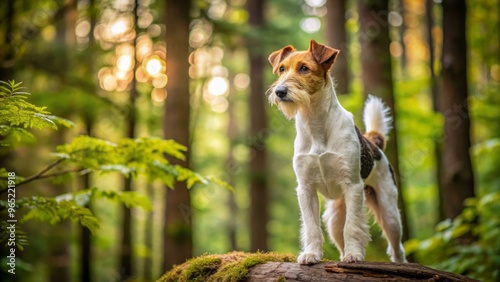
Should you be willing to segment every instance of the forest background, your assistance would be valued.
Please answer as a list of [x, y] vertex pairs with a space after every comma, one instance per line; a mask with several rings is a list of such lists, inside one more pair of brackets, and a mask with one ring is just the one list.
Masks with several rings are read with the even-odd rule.
[[[266, 89], [275, 80], [266, 56], [289, 43], [300, 49], [307, 49], [311, 38], [342, 51], [332, 70], [341, 104], [354, 114], [357, 126], [362, 128], [360, 116], [364, 99], [370, 93], [382, 98], [391, 107], [395, 120], [386, 152], [395, 168], [400, 188], [405, 247], [411, 261], [489, 281], [498, 280], [500, 265], [500, 51], [500, 1], [404, 0], [345, 1], [341, 0], [197, 0], [186, 1], [130, 0], [103, 1], [87, 0], [8, 0], [0, 2], [0, 80], [5, 82], [0, 89], [0, 168], [2, 281], [107, 281], [114, 280], [153, 281], [175, 264], [205, 253], [223, 253], [235, 250], [297, 253], [299, 249], [299, 215], [292, 165], [294, 125], [267, 103]], [[8, 186], [9, 172], [16, 173], [16, 275], [9, 274]], [[372, 225], [372, 241], [367, 251], [367, 260], [387, 261], [386, 244], [377, 225]], [[325, 258], [338, 260], [338, 253], [332, 244], [324, 244]], [[46, 109], [31, 107], [22, 100]], [[12, 79], [22, 85], [8, 84]]]

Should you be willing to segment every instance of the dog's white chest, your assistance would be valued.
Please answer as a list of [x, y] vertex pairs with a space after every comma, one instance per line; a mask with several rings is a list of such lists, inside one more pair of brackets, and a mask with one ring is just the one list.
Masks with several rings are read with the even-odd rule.
[[299, 154], [294, 156], [293, 165], [295, 173], [300, 184], [306, 187], [315, 187], [322, 194], [326, 197], [331, 199], [335, 199], [341, 196], [342, 190], [339, 184], [343, 177], [343, 173], [341, 155], [334, 152], [325, 152], [320, 154], [308, 153], [310, 154]]

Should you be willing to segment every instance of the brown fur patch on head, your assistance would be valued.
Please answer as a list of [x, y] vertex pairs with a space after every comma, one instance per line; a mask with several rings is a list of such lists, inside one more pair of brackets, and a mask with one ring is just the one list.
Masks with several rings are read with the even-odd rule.
[[286, 80], [281, 82], [284, 86], [285, 84], [289, 90], [293, 92], [293, 89], [304, 90], [311, 95], [317, 92], [324, 86], [326, 82], [325, 78], [326, 72], [315, 60], [310, 52], [303, 51], [301, 52], [295, 52], [280, 63], [278, 70], [280, 77], [286, 74]]
[[372, 131], [364, 133], [364, 137], [366, 138], [370, 141], [374, 143], [377, 147], [383, 150], [385, 150], [385, 138], [381, 133], [373, 131]]
[[340, 51], [336, 49], [317, 43], [315, 40], [311, 40], [308, 52], [312, 54], [314, 59], [320, 64], [325, 71], [326, 72], [330, 69]]
[[279, 63], [281, 63], [286, 57], [288, 55], [294, 51], [296, 51], [294, 47], [290, 45], [288, 45], [279, 50], [273, 52], [269, 55], [268, 60], [271, 64], [273, 68], [273, 73], [276, 73], [278, 70]]

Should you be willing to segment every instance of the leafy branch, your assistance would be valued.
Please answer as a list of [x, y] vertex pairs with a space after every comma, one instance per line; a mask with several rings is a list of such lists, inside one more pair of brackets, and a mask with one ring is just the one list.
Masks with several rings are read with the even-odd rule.
[[[17, 177], [16, 189], [37, 180], [75, 173], [83, 173], [96, 172], [102, 173], [115, 172], [134, 178], [140, 175], [146, 175], [149, 181], [160, 180], [171, 189], [176, 181], [185, 181], [189, 189], [197, 183], [206, 184], [213, 183], [227, 188], [232, 189], [228, 184], [221, 180], [213, 177], [205, 177], [187, 168], [169, 163], [165, 156], [170, 156], [184, 161], [186, 148], [173, 140], [166, 140], [155, 138], [122, 139], [116, 143], [83, 135], [75, 138], [69, 143], [57, 147], [55, 155], [57, 159], [35, 174], [26, 178]], [[66, 219], [77, 222], [86, 227], [93, 233], [99, 228], [99, 222], [89, 209], [85, 207], [91, 200], [106, 199], [122, 203], [129, 208], [140, 207], [150, 211], [152, 207], [148, 198], [133, 191], [122, 192], [103, 190], [94, 187], [80, 191], [52, 197], [37, 196], [28, 198], [21, 198], [16, 201], [16, 208], [29, 210], [19, 221], [38, 220], [54, 224]], [[43, 107], [39, 107], [27, 102], [28, 93], [22, 91], [21, 83], [0, 81], [0, 138], [0, 146], [13, 146], [9, 140], [19, 141], [35, 138], [26, 128], [48, 128], [57, 129], [57, 125], [72, 126], [72, 122], [52, 115]], [[0, 200], [0, 212], [4, 212], [10, 207], [9, 202]], [[4, 168], [0, 168], [0, 179], [8, 179], [8, 171]], [[5, 181], [0, 181], [0, 195], [8, 191]], [[21, 250], [26, 243], [25, 236], [16, 242]], [[0, 234], [0, 241], [5, 241], [6, 237]], [[58, 167], [60, 171], [50, 172]], [[20, 228], [15, 231], [22, 235]]]
[[31, 93], [21, 91], [25, 88], [21, 86], [22, 82], [17, 83], [14, 81], [5, 82], [0, 80], [0, 136], [4, 136], [5, 139], [0, 140], [0, 146], [11, 146], [8, 136], [18, 142], [22, 140], [34, 140], [34, 135], [25, 129], [30, 128], [39, 128], [37, 129], [47, 128], [58, 129], [58, 124], [68, 127], [75, 125], [71, 121], [51, 115], [46, 109], [46, 107], [38, 107], [28, 102], [27, 98]]

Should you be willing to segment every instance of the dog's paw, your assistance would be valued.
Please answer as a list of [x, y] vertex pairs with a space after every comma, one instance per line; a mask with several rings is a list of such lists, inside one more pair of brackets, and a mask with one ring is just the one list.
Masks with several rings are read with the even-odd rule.
[[346, 253], [342, 259], [342, 262], [346, 262], [350, 263], [351, 262], [357, 262], [364, 261], [364, 256], [361, 254], [351, 253]]
[[320, 252], [304, 252], [300, 254], [297, 260], [298, 263], [302, 265], [308, 265], [315, 264], [319, 263], [323, 256], [324, 255]]

